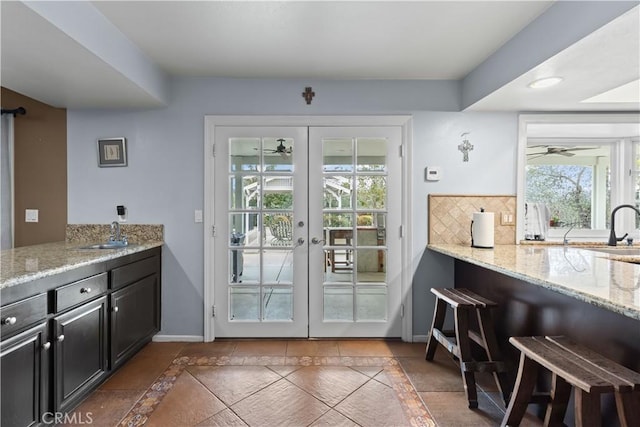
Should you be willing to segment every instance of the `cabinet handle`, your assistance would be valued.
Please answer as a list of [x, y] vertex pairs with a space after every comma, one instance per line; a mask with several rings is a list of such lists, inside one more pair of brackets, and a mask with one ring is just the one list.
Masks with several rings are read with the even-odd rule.
[[13, 325], [16, 323], [17, 319], [16, 317], [8, 317], [2, 320], [2, 325]]
[[51, 348], [51, 343], [49, 342], [47, 342], [43, 344], [42, 347], [45, 350], [49, 350], [50, 346]]
[[91, 292], [91, 288], [87, 287], [88, 288], [81, 288], [80, 293], [85, 293], [89, 294]]
[[57, 341], [60, 342], [64, 341], [65, 338], [64, 335], [61, 335], [57, 337]]
[[114, 307], [113, 308], [113, 312], [116, 312], [116, 314], [119, 310], [120, 309], [116, 306]]

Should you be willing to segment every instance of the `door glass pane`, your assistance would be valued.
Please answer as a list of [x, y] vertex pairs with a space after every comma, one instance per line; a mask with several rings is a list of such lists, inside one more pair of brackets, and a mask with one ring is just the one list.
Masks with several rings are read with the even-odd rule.
[[272, 246], [283, 247], [288, 247], [292, 246], [293, 225], [293, 217], [291, 213], [281, 212], [277, 212], [273, 213], [264, 213], [264, 217], [265, 237], [264, 246], [268, 247]]
[[260, 179], [256, 176], [248, 176], [232, 175], [230, 178], [229, 190], [230, 204], [230, 209], [255, 209], [259, 207], [260, 200], [261, 196], [260, 191]]
[[260, 259], [258, 250], [233, 249], [233, 243], [232, 248], [229, 252], [229, 283], [258, 283], [260, 280]]
[[291, 321], [293, 318], [293, 293], [291, 287], [263, 287], [263, 320], [268, 320]]
[[357, 265], [357, 282], [386, 282], [386, 250], [378, 249], [356, 249]]
[[264, 194], [263, 209], [286, 209], [291, 210], [293, 207], [293, 176], [265, 176], [263, 179], [263, 192]]
[[386, 163], [387, 143], [386, 139], [366, 138], [357, 138], [357, 171], [386, 171]]
[[353, 176], [342, 176], [332, 175], [323, 177], [324, 208], [333, 209], [352, 209], [353, 180]]
[[242, 171], [257, 171], [260, 163], [260, 138], [231, 138], [229, 141], [229, 151], [230, 155], [229, 162], [230, 172]]
[[263, 263], [264, 267], [263, 276], [263, 282], [271, 284], [292, 283], [293, 279], [293, 257], [290, 250], [286, 251], [278, 250], [263, 250]]
[[258, 225], [258, 221], [259, 215], [256, 213], [243, 212], [245, 213], [235, 213], [229, 215], [229, 227], [231, 228], [230, 241], [231, 246], [260, 246], [260, 229]]
[[325, 286], [324, 291], [324, 299], [323, 312], [324, 320], [331, 321], [331, 320], [338, 321], [353, 321], [353, 288], [350, 286]]
[[387, 192], [386, 176], [382, 175], [358, 175], [357, 180], [357, 201], [356, 205], [357, 209], [386, 209]]
[[350, 138], [339, 138], [335, 139], [323, 139], [323, 170], [326, 172], [336, 172], [338, 171], [349, 172], [353, 171], [353, 153], [354, 155], [353, 140]]
[[293, 139], [287, 138], [265, 138], [263, 150], [264, 156], [264, 167], [263, 171], [269, 172], [273, 171], [280, 172], [293, 172]]
[[230, 290], [229, 300], [230, 304], [229, 316], [230, 320], [250, 320], [255, 321], [259, 320], [259, 313], [260, 305], [259, 300], [260, 294], [258, 286], [240, 286], [238, 287], [231, 287]]
[[328, 249], [324, 251], [325, 255], [324, 280], [325, 283], [329, 282], [336, 283], [352, 283], [353, 279], [353, 272], [352, 268], [342, 268], [339, 266], [336, 267], [333, 257], [335, 257], [339, 260], [345, 255], [332, 249]]
[[385, 321], [387, 318], [386, 299], [387, 301], [387, 290], [385, 286], [358, 286], [356, 292], [356, 320], [361, 321]]

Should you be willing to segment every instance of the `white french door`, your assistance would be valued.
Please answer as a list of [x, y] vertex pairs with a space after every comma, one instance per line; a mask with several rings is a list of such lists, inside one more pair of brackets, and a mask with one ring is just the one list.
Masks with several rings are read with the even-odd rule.
[[401, 128], [397, 126], [369, 127], [289, 127], [215, 126], [213, 221], [215, 229], [212, 254], [215, 315], [214, 328], [217, 337], [401, 337], [401, 238], [400, 234], [402, 195]]

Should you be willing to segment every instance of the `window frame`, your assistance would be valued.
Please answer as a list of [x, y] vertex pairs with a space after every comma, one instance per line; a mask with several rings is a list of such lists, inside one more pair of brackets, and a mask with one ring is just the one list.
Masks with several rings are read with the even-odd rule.
[[[518, 134], [517, 183], [517, 192], [516, 196], [517, 204], [516, 242], [524, 241], [524, 229], [525, 179], [525, 168], [527, 163], [526, 152], [528, 135], [527, 128], [529, 124], [559, 124], [600, 123], [605, 124], [640, 123], [640, 114], [634, 113], [586, 113], [582, 114], [519, 114]], [[638, 143], [636, 134], [631, 137], [619, 139], [609, 143], [611, 147], [611, 162], [610, 166], [611, 184], [610, 205], [614, 207], [625, 203], [636, 204], [635, 184], [639, 171], [635, 164], [635, 156]], [[549, 228], [547, 240], [561, 242], [565, 234], [569, 231], [571, 239], [589, 241], [606, 241], [609, 234], [609, 229], [583, 229], [569, 230], [569, 228]], [[634, 238], [639, 238], [635, 223], [635, 215], [633, 211], [625, 209], [619, 212], [616, 217], [616, 229], [620, 235], [631, 230]], [[605, 213], [610, 216], [610, 211]]]

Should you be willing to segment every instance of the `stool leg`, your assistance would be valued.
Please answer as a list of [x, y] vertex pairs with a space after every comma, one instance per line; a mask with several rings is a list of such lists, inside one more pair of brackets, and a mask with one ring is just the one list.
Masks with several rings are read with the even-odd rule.
[[544, 423], [544, 426], [564, 426], [563, 422], [571, 392], [571, 385], [558, 375], [554, 373], [552, 375], [551, 401], [547, 406]]
[[467, 308], [454, 308], [455, 318], [455, 330], [457, 345], [459, 352], [461, 373], [469, 408], [478, 408], [477, 394], [474, 371], [468, 369], [466, 363], [473, 361], [469, 336], [469, 317]]
[[640, 391], [625, 393], [616, 392], [615, 397], [618, 415], [622, 427], [640, 427]]
[[503, 420], [501, 426], [518, 426], [522, 420], [532, 396], [534, 388], [536, 383], [538, 370], [539, 366], [537, 362], [527, 358], [525, 354], [521, 354], [520, 359], [518, 372], [513, 392]]
[[429, 337], [427, 341], [425, 352], [426, 356], [425, 357], [426, 360], [433, 360], [438, 343], [438, 342], [434, 336], [433, 332], [436, 328], [441, 331], [444, 323], [446, 312], [447, 305], [446, 301], [439, 299], [441, 298], [436, 297], [436, 302], [432, 325], [429, 333]]
[[[478, 308], [477, 311], [478, 323], [481, 335], [485, 345], [485, 349], [489, 361], [503, 361], [498, 344], [490, 311], [486, 308]], [[510, 391], [508, 378], [505, 372], [492, 372], [499, 390], [503, 397], [505, 404], [508, 404]]]
[[575, 387], [574, 391], [576, 427], [601, 427], [601, 422], [600, 393], [590, 393]]

